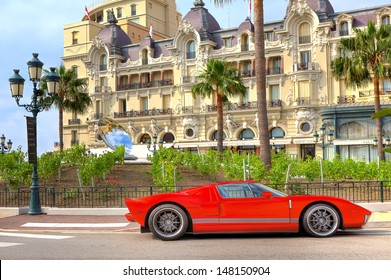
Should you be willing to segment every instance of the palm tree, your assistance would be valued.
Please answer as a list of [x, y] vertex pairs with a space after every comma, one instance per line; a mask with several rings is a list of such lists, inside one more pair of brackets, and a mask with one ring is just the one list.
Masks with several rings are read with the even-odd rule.
[[[260, 144], [260, 159], [264, 164], [267, 170], [269, 170], [271, 166], [271, 151], [269, 135], [267, 111], [266, 90], [266, 60], [265, 56], [264, 33], [264, 19], [263, 0], [254, 0], [254, 31], [255, 53], [255, 72], [257, 93], [258, 109], [258, 129]], [[222, 6], [225, 3], [231, 3], [233, 0], [214, 0], [214, 4]]]
[[[84, 114], [88, 111], [88, 107], [92, 105], [92, 101], [88, 94], [84, 92], [85, 87], [86, 89], [86, 84], [85, 80], [77, 78], [76, 72], [72, 69], [66, 69], [63, 64], [58, 68], [56, 68], [56, 72], [60, 77], [59, 87], [59, 91], [54, 101], [53, 105], [58, 108], [59, 114], [59, 147], [61, 152], [64, 146], [63, 139], [63, 112], [65, 111], [80, 114]], [[45, 79], [43, 79], [41, 85], [44, 90], [47, 87]], [[48, 70], [44, 70], [47, 75]]]
[[[341, 79], [345, 79], [346, 86], [354, 88], [366, 86], [373, 81], [374, 93], [374, 100], [375, 114], [381, 109], [380, 104], [380, 81], [389, 76], [389, 67], [391, 60], [391, 26], [387, 25], [382, 25], [377, 29], [373, 21], [369, 21], [367, 27], [363, 30], [354, 28], [355, 37], [342, 39], [339, 44], [341, 56], [331, 62], [331, 69], [334, 76]], [[376, 136], [379, 140], [377, 146], [377, 153], [380, 161], [384, 160], [383, 146], [382, 141], [382, 118], [376, 118]]]
[[237, 75], [238, 70], [234, 67], [230, 67], [227, 61], [212, 59], [206, 64], [206, 67], [203, 72], [196, 77], [197, 83], [192, 88], [192, 93], [194, 98], [197, 96], [209, 97], [213, 94], [216, 94], [217, 100], [217, 151], [221, 153], [223, 150], [223, 102], [228, 101], [228, 97], [238, 94], [245, 95], [246, 89], [240, 76]]

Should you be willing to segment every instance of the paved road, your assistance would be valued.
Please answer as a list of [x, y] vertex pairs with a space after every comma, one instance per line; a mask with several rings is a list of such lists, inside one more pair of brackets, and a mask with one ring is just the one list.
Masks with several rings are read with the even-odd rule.
[[131, 259], [164, 260], [218, 259], [223, 260], [310, 260], [314, 259], [323, 260], [391, 260], [391, 228], [384, 229], [367, 229], [354, 231], [342, 232], [331, 238], [314, 238], [297, 234], [263, 234], [241, 235], [218, 235], [186, 236], [181, 240], [170, 242], [165, 242], [155, 238], [150, 234], [143, 234], [129, 231], [121, 232], [58, 230], [54, 232], [40, 231], [23, 232], [5, 231], [0, 231], [0, 260], [15, 259], [29, 260], [34, 259], [50, 260], [54, 259], [63, 260], [81, 259], [86, 260], [127, 260]]

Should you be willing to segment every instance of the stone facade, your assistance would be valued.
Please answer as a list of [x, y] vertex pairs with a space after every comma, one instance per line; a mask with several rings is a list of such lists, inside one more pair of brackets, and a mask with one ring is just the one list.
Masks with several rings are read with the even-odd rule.
[[[210, 58], [224, 59], [237, 67], [247, 89], [246, 96], [231, 99], [224, 109], [225, 135], [224, 146], [240, 152], [256, 152], [258, 143], [254, 48], [254, 26], [247, 17], [236, 29], [221, 29], [218, 23], [207, 10], [203, 1], [195, 1], [194, 6], [178, 23], [174, 34], [170, 30], [155, 33], [154, 24], [151, 38], [150, 34], [148, 2], [155, 6], [154, 1], [129, 1], [146, 8], [146, 21], [141, 26], [125, 19], [117, 19], [116, 12], [124, 1], [106, 1], [93, 10], [96, 16], [107, 10], [107, 19], [99, 22], [84, 20], [64, 27], [64, 63], [67, 68], [76, 67], [80, 78], [88, 79], [88, 91], [93, 100], [93, 105], [86, 116], [64, 115], [64, 144], [67, 149], [74, 143], [84, 143], [91, 148], [101, 148], [106, 146], [97, 132], [99, 121], [107, 118], [119, 124], [131, 138], [134, 150], [146, 155], [147, 151], [145, 142], [155, 139], [175, 148], [192, 149], [202, 152], [216, 146], [216, 98], [193, 98], [191, 92], [196, 76]], [[286, 15], [281, 21], [265, 23], [265, 32], [268, 114], [271, 145], [278, 150], [283, 149], [295, 156], [300, 157], [320, 155], [323, 149], [314, 144], [313, 135], [324, 122], [321, 112], [332, 107], [337, 109], [345, 104], [360, 105], [373, 99], [373, 87], [354, 89], [346, 89], [344, 81], [333, 78], [329, 63], [338, 55], [337, 46], [339, 39], [354, 35], [353, 28], [364, 28], [370, 18], [378, 25], [390, 22], [391, 6], [376, 7], [339, 13], [334, 11], [329, 0], [290, 0], [287, 6]], [[352, 142], [346, 141], [342, 145], [367, 145], [370, 151], [372, 134], [368, 133]], [[384, 81], [381, 88], [383, 100], [387, 101], [391, 88], [390, 81]], [[331, 157], [341, 143], [336, 139], [335, 144], [328, 146], [325, 153]], [[336, 132], [335, 122], [326, 122], [327, 128]], [[391, 134], [391, 124], [385, 124], [386, 133]], [[167, 1], [172, 3], [169, 9], [175, 9], [175, 1]], [[134, 39], [132, 34], [140, 34], [140, 40]], [[75, 45], [75, 35], [79, 41]]]

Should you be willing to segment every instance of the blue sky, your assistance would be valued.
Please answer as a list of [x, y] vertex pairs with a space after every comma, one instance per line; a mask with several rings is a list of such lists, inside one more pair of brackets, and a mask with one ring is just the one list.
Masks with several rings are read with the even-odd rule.
[[[27, 63], [32, 57], [33, 52], [40, 53], [39, 58], [44, 64], [44, 68], [57, 67], [61, 64], [61, 57], [63, 53], [63, 25], [80, 21], [84, 14], [84, 5], [90, 6], [97, 2], [96, 0], [77, 1], [73, 0], [2, 0], [2, 14], [0, 18], [0, 51], [1, 55], [0, 82], [0, 135], [3, 134], [14, 142], [14, 149], [21, 145], [23, 150], [27, 151], [26, 128], [25, 116], [31, 114], [17, 106], [10, 93], [8, 79], [13, 75], [13, 69], [20, 69], [20, 73], [26, 80], [25, 84], [24, 97], [21, 102], [22, 104], [30, 102], [33, 87], [28, 79]], [[234, 0], [223, 8], [217, 8], [213, 5], [213, 1], [204, 0], [207, 9], [219, 22], [222, 28], [236, 27], [248, 16], [248, 3], [241, 0]], [[53, 143], [58, 141], [58, 114], [56, 110], [52, 110], [43, 112], [38, 115], [38, 154], [53, 150]], [[373, 0], [369, 1], [345, 0], [329, 0], [337, 12], [381, 5], [390, 4], [390, 0]], [[264, 0], [265, 22], [283, 19], [288, 0]], [[177, 6], [183, 17], [193, 6], [193, 0], [177, 0]]]

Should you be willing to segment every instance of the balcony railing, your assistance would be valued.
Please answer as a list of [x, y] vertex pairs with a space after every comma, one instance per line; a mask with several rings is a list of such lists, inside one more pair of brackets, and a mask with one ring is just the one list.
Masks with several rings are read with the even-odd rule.
[[242, 44], [241, 47], [241, 51], [249, 51], [249, 44]]
[[187, 52], [186, 54], [186, 58], [189, 59], [195, 59], [196, 57], [196, 52]]
[[160, 109], [152, 108], [154, 109], [146, 110], [142, 110], [138, 111], [136, 110], [132, 110], [124, 112], [115, 112], [114, 114], [114, 118], [125, 118], [136, 117], [151, 116], [164, 115], [168, 115], [172, 114], [172, 109], [170, 108], [164, 109]]
[[280, 74], [282, 73], [281, 68], [282, 67], [269, 67], [267, 70], [267, 75], [273, 75]]
[[129, 90], [144, 88], [159, 87], [164, 86], [168, 86], [173, 85], [173, 80], [171, 79], [165, 79], [163, 80], [158, 80], [154, 81], [137, 83], [125, 84], [121, 84], [117, 85], [117, 89], [118, 91]]
[[349, 30], [340, 30], [339, 34], [341, 35], [339, 36], [348, 36], [349, 34]]
[[310, 97], [298, 97], [300, 98], [296, 98], [294, 102], [295, 107], [296, 106], [305, 105], [310, 105], [311, 103]]
[[250, 70], [244, 70], [246, 71], [242, 71], [241, 74], [242, 77], [251, 77], [252, 75], [252, 71]]
[[338, 96], [337, 98], [337, 102], [338, 104], [355, 103], [355, 95], [349, 95], [347, 96]]
[[299, 36], [299, 44], [311, 43], [311, 36], [307, 35], [309, 36]]
[[102, 119], [103, 118], [103, 114], [101, 113], [95, 113], [94, 115], [93, 113], [93, 118], [96, 120]]
[[274, 100], [271, 100], [267, 101], [267, 107], [282, 107], [282, 100], [278, 99]]
[[79, 119], [68, 119], [68, 125], [80, 125], [81, 124], [81, 120]]
[[195, 77], [193, 76], [182, 76], [182, 83], [190, 83], [195, 82]]

